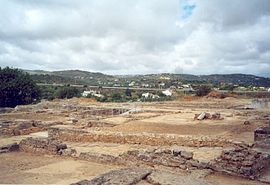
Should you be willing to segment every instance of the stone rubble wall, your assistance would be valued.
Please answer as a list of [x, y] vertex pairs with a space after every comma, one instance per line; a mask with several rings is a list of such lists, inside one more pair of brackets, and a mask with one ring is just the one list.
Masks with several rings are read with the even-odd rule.
[[270, 154], [264, 154], [247, 147], [237, 147], [237, 148], [230, 150], [224, 150], [221, 155], [221, 156], [216, 159], [215, 160], [210, 162], [210, 166], [214, 171], [218, 171], [223, 172], [230, 174], [249, 178], [254, 179], [258, 177], [263, 169], [267, 166], [269, 165], [270, 158]]
[[270, 139], [270, 126], [265, 126], [257, 128], [254, 132], [254, 140], [256, 141], [260, 141], [268, 139]]
[[16, 143], [11, 143], [13, 144], [9, 144], [1, 146], [0, 147], [0, 155], [2, 153], [6, 153], [10, 152], [19, 151], [19, 145]]
[[122, 160], [118, 157], [120, 156], [116, 156], [104, 154], [91, 152], [82, 152], [78, 157], [79, 159], [89, 161], [100, 163], [111, 164], [125, 164], [124, 161], [120, 161]]
[[155, 150], [141, 151], [136, 150], [134, 151], [129, 151], [119, 156], [121, 160], [121, 161], [125, 161], [128, 163], [133, 163], [137, 164], [142, 163], [151, 166], [158, 165], [162, 166], [175, 168], [179, 168], [183, 170], [189, 170], [204, 169], [208, 168], [208, 164], [203, 162], [199, 162], [198, 160], [193, 159], [193, 153], [182, 150], [176, 149], [170, 150], [172, 149], [153, 149]]
[[231, 140], [228, 140], [220, 137], [194, 136], [184, 136], [173, 134], [165, 134], [143, 133], [129, 133], [115, 132], [93, 131], [87, 131], [89, 132], [79, 130], [65, 129], [56, 128], [52, 128], [48, 132], [50, 138], [52, 138], [64, 141], [79, 142], [101, 142], [108, 143], [131, 144], [139, 144], [155, 146], [167, 146], [176, 145], [180, 146], [201, 147], [221, 147], [238, 145], [243, 143], [235, 143]]
[[15, 121], [9, 120], [0, 120], [0, 135], [8, 136], [27, 135], [33, 133], [47, 130], [50, 126], [61, 124], [63, 124], [62, 122], [52, 121], [46, 121], [26, 120], [13, 120]]
[[21, 135], [25, 135], [36, 132], [43, 131], [44, 129], [42, 123], [41, 125], [41, 121], [29, 120], [17, 120], [13, 121], [7, 120], [1, 120], [0, 123], [1, 127], [0, 128], [0, 134], [3, 135], [14, 136]]
[[62, 150], [67, 149], [67, 145], [63, 143], [60, 141], [44, 138], [34, 138], [30, 137], [30, 138], [23, 139], [19, 144], [19, 147], [20, 151], [33, 153], [46, 154], [61, 154]]

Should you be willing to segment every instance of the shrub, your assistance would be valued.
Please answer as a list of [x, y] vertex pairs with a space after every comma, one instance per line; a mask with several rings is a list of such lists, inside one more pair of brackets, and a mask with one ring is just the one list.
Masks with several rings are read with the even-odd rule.
[[0, 70], [0, 107], [14, 107], [18, 105], [29, 104], [33, 103], [33, 102], [38, 100], [40, 96], [40, 91], [38, 87], [31, 78], [29, 74], [24, 72], [17, 69], [12, 69], [8, 67], [4, 68]]
[[68, 98], [78, 97], [80, 96], [80, 92], [77, 88], [68, 86], [64, 86], [66, 87], [63, 87], [58, 90], [57, 89], [56, 96], [56, 97], [62, 99], [66, 98], [70, 99]]
[[201, 85], [201, 87], [200, 85], [196, 91], [196, 95], [199, 96], [205, 96], [211, 92], [211, 87], [207, 85]]

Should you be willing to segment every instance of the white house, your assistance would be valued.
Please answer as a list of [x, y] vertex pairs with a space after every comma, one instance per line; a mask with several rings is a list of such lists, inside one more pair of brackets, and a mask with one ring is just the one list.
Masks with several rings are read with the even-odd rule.
[[162, 91], [162, 95], [163, 94], [166, 96], [172, 96], [172, 91], [171, 91], [168, 89], [164, 91]]
[[135, 81], [131, 81], [133, 82], [129, 83], [130, 88], [131, 87], [135, 85]]
[[89, 90], [91, 91], [84, 91], [82, 94], [83, 97], [88, 97], [86, 96], [90, 95], [101, 98], [104, 97], [102, 94], [100, 94], [93, 90]]
[[147, 98], [149, 98], [150, 94], [151, 93], [144, 93], [143, 92], [142, 97]]
[[96, 92], [90, 91], [84, 91], [82, 94], [83, 97], [87, 97], [89, 95], [94, 93]]
[[152, 99], [158, 99], [161, 98], [157, 95], [152, 95]]

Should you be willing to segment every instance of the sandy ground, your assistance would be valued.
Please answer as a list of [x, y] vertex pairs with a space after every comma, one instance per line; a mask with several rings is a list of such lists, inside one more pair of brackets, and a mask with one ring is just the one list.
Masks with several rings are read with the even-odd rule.
[[14, 152], [15, 153], [1, 154], [0, 157], [1, 164], [0, 167], [0, 184], [68, 184], [73, 183], [79, 181], [83, 179], [90, 179], [102, 173], [105, 173], [113, 169], [119, 168], [116, 166], [106, 165], [83, 161], [59, 157], [47, 156], [42, 156], [19, 152], [20, 153]]
[[259, 182], [241, 178], [239, 177], [232, 176], [221, 174], [215, 173], [217, 174], [213, 174], [206, 177], [206, 180], [213, 182], [215, 182], [219, 184], [220, 185], [266, 185], [266, 183]]

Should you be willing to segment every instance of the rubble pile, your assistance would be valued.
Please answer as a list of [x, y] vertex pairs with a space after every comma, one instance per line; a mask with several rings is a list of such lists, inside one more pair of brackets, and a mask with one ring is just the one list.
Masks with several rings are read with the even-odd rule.
[[226, 150], [222, 152], [221, 156], [213, 161], [210, 162], [210, 166], [214, 171], [218, 171], [223, 172], [234, 175], [236, 175], [253, 179], [259, 177], [261, 171], [268, 165], [270, 158], [269, 154], [264, 154], [251, 149], [246, 147], [237, 147], [237, 148], [230, 150]]
[[199, 114], [195, 114], [194, 119], [195, 120], [202, 120], [206, 119], [217, 120], [221, 120], [225, 118], [222, 118], [220, 113], [217, 112], [212, 114], [211, 113], [203, 112]]
[[34, 138], [30, 137], [30, 138], [23, 139], [19, 144], [19, 147], [20, 151], [27, 152], [45, 154], [60, 154], [64, 151], [61, 151], [67, 149], [67, 145], [63, 143], [60, 141], [44, 138]]

